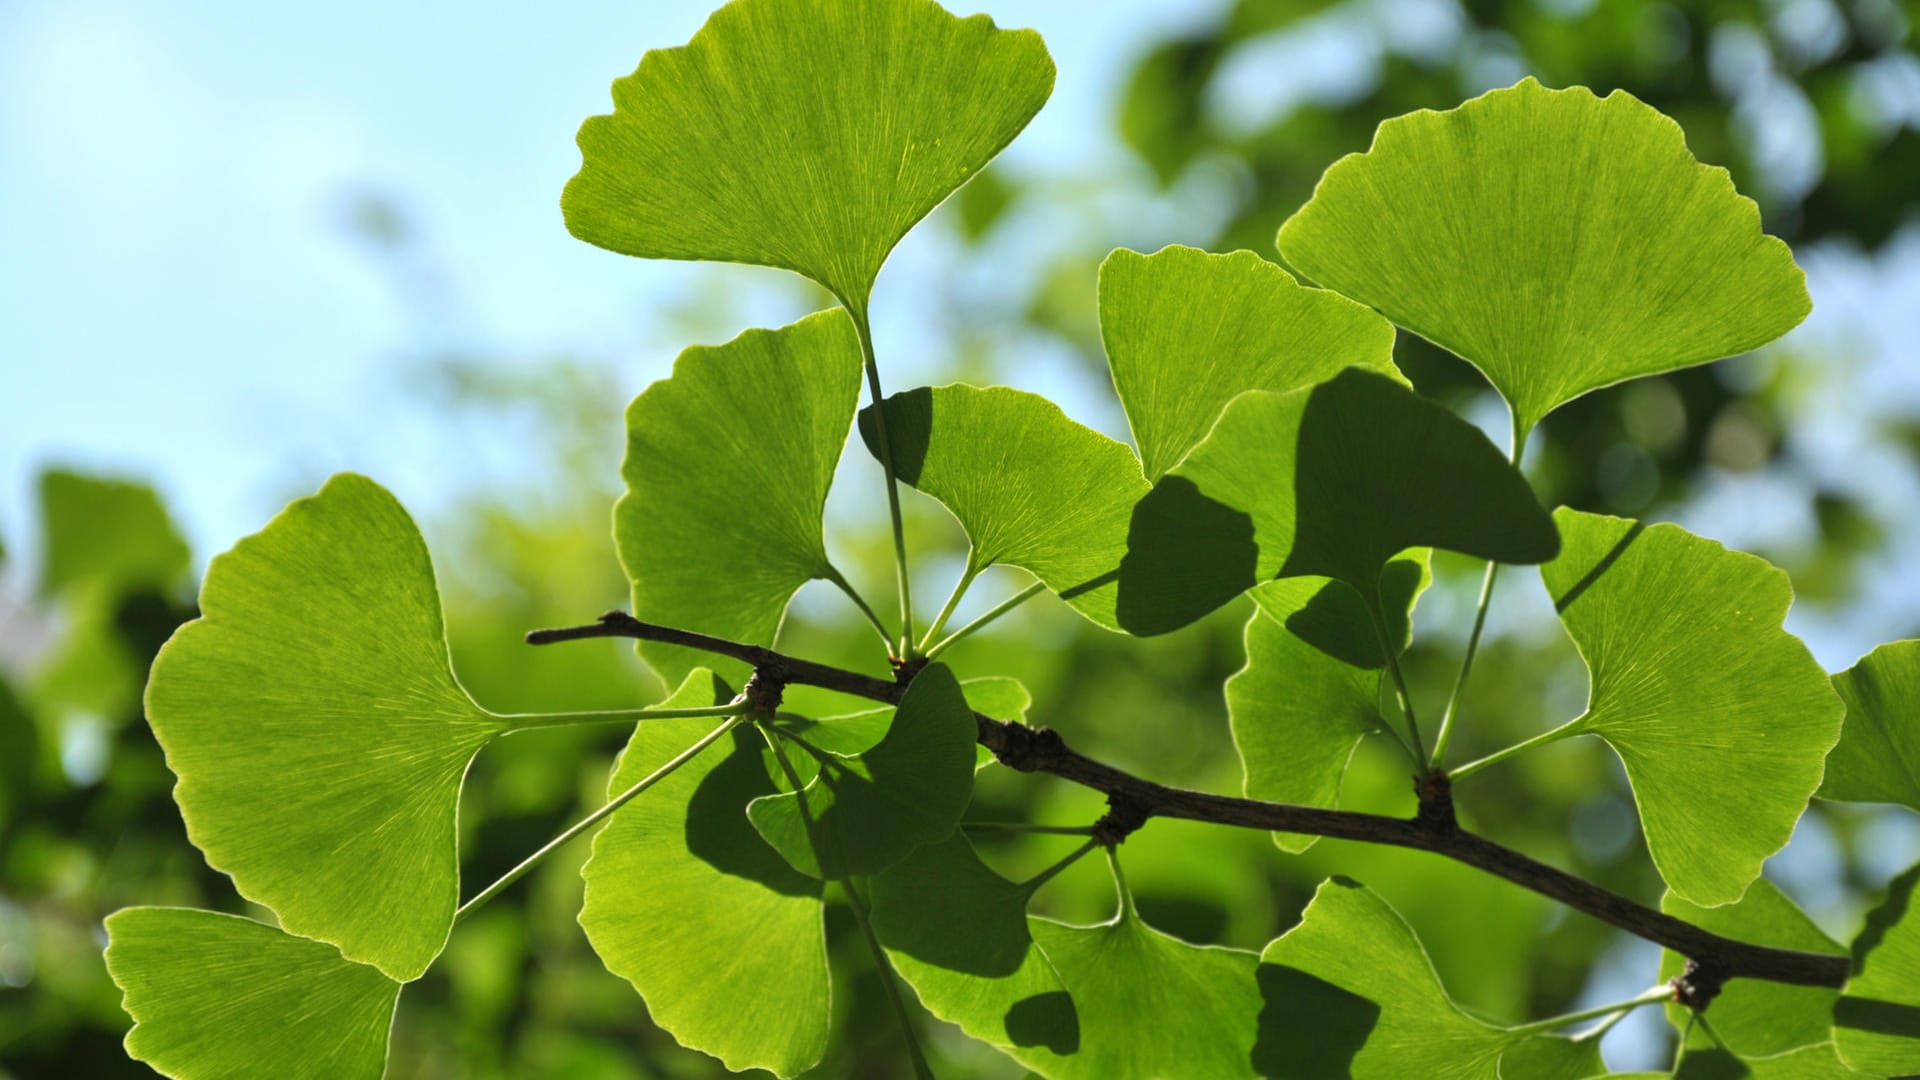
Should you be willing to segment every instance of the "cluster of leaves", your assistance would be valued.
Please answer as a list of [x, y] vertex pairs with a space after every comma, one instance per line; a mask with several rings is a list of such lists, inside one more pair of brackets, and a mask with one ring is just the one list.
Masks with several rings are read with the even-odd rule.
[[[906, 689], [894, 707], [809, 718], [780, 710], [775, 676], [653, 642], [641, 654], [679, 688], [650, 709], [504, 715], [478, 706], [453, 673], [432, 562], [408, 513], [374, 481], [344, 473], [212, 562], [193, 621], [156, 658], [145, 701], [193, 843], [279, 924], [182, 908], [127, 908], [108, 919], [107, 963], [134, 1020], [128, 1052], [171, 1075], [379, 1075], [398, 995], [437, 960], [453, 927], [565, 841], [597, 826], [580, 923], [607, 968], [632, 983], [661, 1027], [734, 1068], [799, 1074], [825, 1053], [833, 1010], [822, 917], [831, 892], [845, 898], [891, 990], [896, 972], [927, 1010], [1046, 1077], [1303, 1075], [1588, 1077], [1603, 1072], [1596, 1039], [1554, 1033], [1663, 999], [1663, 989], [1596, 1011], [1501, 1026], [1456, 1006], [1401, 916], [1363, 884], [1331, 878], [1295, 927], [1258, 952], [1192, 945], [1140, 918], [1107, 826], [1049, 869], [1016, 883], [983, 862], [962, 827], [982, 757], [975, 713], [1020, 721], [1028, 696], [1008, 679], [961, 679], [939, 658], [952, 643], [1043, 590], [1105, 629], [1147, 637], [1181, 628], [1251, 591], [1246, 667], [1227, 688], [1249, 796], [1332, 808], [1354, 746], [1371, 734], [1399, 744], [1421, 777], [1464, 778], [1526, 749], [1582, 733], [1605, 739], [1625, 764], [1669, 910], [1750, 942], [1837, 953], [1759, 874], [1813, 797], [1920, 804], [1907, 693], [1920, 688], [1920, 644], [1891, 644], [1833, 681], [1780, 625], [1792, 593], [1779, 570], [1673, 527], [1541, 507], [1517, 464], [1529, 433], [1553, 410], [1590, 390], [1756, 348], [1800, 322], [1809, 308], [1802, 274], [1723, 173], [1695, 162], [1677, 125], [1634, 98], [1521, 83], [1458, 107], [1383, 123], [1370, 152], [1340, 160], [1279, 233], [1279, 253], [1317, 289], [1252, 253], [1115, 252], [1098, 281], [1103, 338], [1133, 447], [1080, 426], [1036, 394], [951, 384], [883, 396], [867, 315], [873, 283], [898, 239], [1010, 142], [1047, 99], [1055, 72], [1038, 35], [951, 16], [929, 0], [734, 0], [685, 47], [649, 53], [579, 135], [585, 163], [562, 199], [574, 235], [630, 256], [737, 261], [794, 270], [830, 290], [840, 309], [687, 353], [631, 406], [615, 539], [639, 618], [736, 641], [771, 644], [795, 590], [817, 578], [841, 588], [875, 628]], [[1427, 744], [1399, 662], [1433, 548], [1488, 560], [1487, 596], [1499, 564], [1536, 564], [1593, 678], [1588, 708], [1572, 721], [1487, 758], [1447, 769], [1454, 702]], [[1735, 982], [1680, 1068], [1787, 1076], [1920, 1070], [1920, 919], [1906, 913], [1919, 874], [1908, 873], [1854, 941], [1845, 989]], [[481, 748], [518, 730], [637, 720], [600, 808], [462, 904], [456, 821], [462, 780]], [[891, 628], [828, 557], [820, 525], [831, 481], [853, 428], [887, 475], [901, 603]], [[1397, 325], [1478, 367], [1513, 410], [1512, 452], [1408, 386], [1391, 358]], [[896, 483], [937, 500], [964, 529], [972, 548], [950, 600], [917, 634]], [[1078, 927], [1028, 914], [1029, 901], [1062, 869], [1104, 843], [1118, 898], [1111, 921]], [[968, 586], [995, 564], [1026, 570], [1036, 583], [965, 627], [944, 633]]]

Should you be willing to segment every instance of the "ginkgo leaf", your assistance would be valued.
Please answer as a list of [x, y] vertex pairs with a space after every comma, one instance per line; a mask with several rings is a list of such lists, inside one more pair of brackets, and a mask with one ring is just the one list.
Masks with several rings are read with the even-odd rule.
[[[1352, 753], [1368, 734], [1391, 733], [1379, 710], [1381, 680], [1386, 666], [1380, 640], [1360, 595], [1348, 584], [1327, 578], [1301, 577], [1273, 581], [1252, 591], [1257, 605], [1245, 628], [1246, 666], [1227, 681], [1225, 689], [1233, 739], [1243, 765], [1245, 795], [1261, 800], [1322, 807], [1337, 807], [1342, 780]], [[1394, 648], [1404, 650], [1413, 602], [1431, 580], [1424, 551], [1390, 560], [1381, 576], [1382, 605], [1391, 616]], [[1274, 833], [1281, 849], [1296, 853], [1307, 850], [1318, 838], [1301, 834]]]
[[87, 476], [61, 469], [51, 469], [40, 475], [39, 488], [44, 560], [40, 584], [41, 595], [50, 597], [84, 585], [97, 585], [112, 594], [140, 587], [162, 589], [175, 585], [188, 569], [189, 551], [155, 492], [147, 485]]
[[[967, 572], [1002, 563], [1027, 569], [1091, 621], [1115, 629], [1113, 576], [1125, 548], [1130, 511], [1147, 489], [1138, 461], [1126, 446], [1070, 420], [1057, 405], [1037, 395], [1002, 387], [984, 389], [958, 384], [906, 391], [885, 399], [886, 428], [896, 477], [939, 500], [963, 526], [972, 545]], [[871, 407], [862, 410], [860, 428], [870, 450], [879, 457]]]
[[1524, 1055], [1528, 1080], [1578, 1080], [1604, 1071], [1596, 1040], [1580, 1043], [1558, 1037], [1492, 1025], [1465, 1012], [1448, 996], [1412, 928], [1380, 896], [1352, 880], [1336, 876], [1322, 883], [1297, 926], [1268, 945], [1261, 955], [1257, 979], [1265, 1002], [1253, 1063], [1262, 1075], [1293, 1077], [1343, 1076], [1356, 1080], [1397, 1080], [1414, 1076], [1436, 1080], [1498, 1080], [1503, 1054]]
[[617, 252], [651, 258], [723, 260], [785, 268], [806, 275], [861, 309], [889, 251], [911, 227], [1007, 146], [1051, 93], [1056, 70], [1039, 35], [1029, 30], [1001, 31], [985, 15], [959, 19], [927, 0], [736, 0], [717, 11], [686, 46], [647, 52], [636, 71], [613, 84], [614, 113], [587, 119], [578, 133], [584, 164], [561, 198], [568, 228], [576, 237]]
[[1920, 812], [1920, 707], [1920, 639], [1889, 643], [1874, 650], [1847, 671], [1833, 677], [1833, 686], [1847, 706], [1840, 740], [1826, 758], [1825, 774], [1818, 795], [1822, 798], [1845, 801], [1897, 803]]
[[1780, 626], [1793, 596], [1787, 576], [1760, 558], [1728, 549], [1669, 524], [1653, 525], [1562, 509], [1555, 513], [1565, 550], [1541, 570], [1560, 617], [1591, 673], [1587, 711], [1562, 729], [1565, 735], [1598, 734], [1619, 754], [1634, 792], [1651, 858], [1674, 893], [1703, 907], [1738, 901], [1767, 858], [1784, 845], [1821, 779], [1823, 758], [1839, 736], [1844, 707], [1806, 646]]
[[1556, 406], [1601, 386], [1741, 353], [1771, 341], [1799, 323], [1812, 310], [1804, 278], [1785, 243], [1763, 233], [1756, 205], [1735, 192], [1727, 172], [1695, 161], [1678, 124], [1623, 91], [1599, 99], [1584, 87], [1549, 91], [1530, 78], [1445, 112], [1421, 111], [1382, 122], [1369, 152], [1346, 156], [1326, 171], [1313, 196], [1278, 232], [1279, 251], [1304, 276], [1379, 310], [1391, 320], [1477, 365], [1512, 406], [1518, 430], [1527, 431]]
[[1029, 931], [1064, 983], [1078, 1018], [1079, 1046], [1065, 1055], [1042, 1045], [1012, 1046], [1007, 1051], [1022, 1064], [1051, 1080], [1104, 1080], [1126, 1076], [1214, 1080], [1254, 1076], [1251, 1056], [1262, 1003], [1254, 978], [1257, 956], [1244, 950], [1194, 945], [1151, 928], [1133, 911], [1129, 900], [1112, 922], [1079, 928], [1039, 917], [1029, 917]]
[[123, 1007], [135, 1023], [125, 1039], [127, 1053], [167, 1076], [188, 1080], [272, 1076], [296, 1080], [378, 1080], [385, 1070], [389, 1030], [401, 985], [376, 968], [345, 959], [335, 947], [241, 917], [185, 908], [138, 907], [119, 910], [105, 919], [109, 941], [105, 954], [107, 970], [123, 994]]
[[933, 1015], [959, 1025], [967, 1034], [1002, 1047], [1041, 1046], [1057, 1054], [1072, 1054], [1079, 1046], [1079, 1022], [1074, 1004], [1054, 968], [1033, 940], [1026, 912], [1034, 887], [1006, 880], [982, 862], [965, 836], [957, 834], [921, 848], [871, 880], [872, 925], [894, 968]]
[[1400, 379], [1392, 360], [1394, 328], [1376, 313], [1334, 292], [1301, 286], [1282, 268], [1246, 250], [1222, 255], [1171, 245], [1150, 256], [1119, 248], [1109, 255], [1099, 270], [1099, 304], [1102, 335], [1115, 388], [1126, 413], [1148, 480], [1156, 480], [1204, 438], [1229, 401], [1244, 390], [1289, 391], [1321, 382], [1349, 366], [1366, 367]]
[[274, 910], [287, 931], [336, 944], [349, 959], [372, 964], [401, 982], [419, 977], [445, 943], [458, 899], [456, 820], [461, 783], [470, 760], [506, 723], [472, 703], [451, 670], [433, 567], [415, 524], [392, 495], [366, 477], [343, 473], [211, 562], [200, 594], [202, 617], [182, 627], [156, 657], [146, 692], [146, 715], [178, 781], [174, 793], [190, 837], [212, 866], [230, 875], [241, 894]]
[[[717, 1057], [735, 1071], [761, 1067], [786, 1077], [816, 1065], [825, 1049], [830, 1023], [830, 987], [826, 956], [821, 882], [797, 873], [759, 837], [745, 816], [749, 801], [775, 791], [762, 759], [763, 738], [744, 724], [613, 814], [596, 837], [582, 873], [587, 888], [579, 922], [606, 967], [635, 986], [654, 1021], [685, 1045]], [[685, 750], [713, 728], [712, 718], [649, 720], [638, 725], [609, 778], [609, 794], [623, 791]], [[663, 707], [694, 707], [729, 702], [733, 694], [706, 670], [695, 670]]]
[[1874, 1075], [1906, 1076], [1920, 1073], [1920, 910], [1915, 907], [1916, 893], [1920, 891], [1920, 868], [1918, 864], [1889, 883], [1886, 899], [1867, 916], [1866, 923], [1852, 943], [1850, 976], [1833, 1011], [1833, 1037], [1839, 1056], [1853, 1069]]
[[[856, 756], [865, 752], [883, 739], [892, 723], [894, 710], [889, 706], [815, 720], [789, 713], [780, 713], [775, 722], [776, 730], [800, 735], [814, 749], [845, 757]], [[984, 676], [960, 680], [960, 686], [968, 705], [976, 712], [997, 719], [1024, 724], [1032, 696], [1018, 679], [1001, 676]], [[993, 752], [983, 745], [975, 744], [976, 767], [997, 762]], [[797, 755], [792, 762], [798, 768], [810, 759]]]
[[[1703, 1049], [1716, 1045], [1715, 1036], [1741, 1058], [1774, 1056], [1797, 1048], [1831, 1040], [1830, 1022], [1838, 991], [1831, 987], [1803, 986], [1757, 979], [1730, 979], [1710, 1005], [1711, 1035], [1695, 1024], [1687, 1045]], [[1764, 877], [1754, 882], [1740, 902], [1715, 908], [1700, 907], [1670, 893], [1662, 899], [1661, 910], [1713, 933], [1752, 944], [1817, 953], [1842, 954], [1846, 951], [1816, 926], [1785, 894]], [[1663, 980], [1680, 975], [1687, 959], [1669, 950], [1663, 951], [1659, 975]], [[1676, 1004], [1667, 1006], [1668, 1019], [1684, 1032], [1691, 1011]]]
[[[839, 310], [819, 313], [778, 330], [748, 330], [724, 346], [689, 348], [676, 360], [671, 378], [655, 382], [633, 401], [627, 412], [628, 442], [622, 473], [627, 488], [614, 512], [615, 547], [632, 583], [633, 613], [640, 619], [757, 644], [771, 644], [792, 594], [809, 579], [834, 577], [822, 537], [822, 515], [832, 477], [850, 429], [860, 390], [862, 357], [849, 319]], [[679, 646], [641, 643], [640, 654], [672, 683], [711, 659]], [[744, 668], [728, 660], [720, 666], [730, 674], [744, 675]]]
[[1378, 576], [1388, 559], [1411, 546], [1437, 547], [1509, 563], [1545, 562], [1559, 550], [1554, 526], [1522, 476], [1477, 428], [1381, 374], [1351, 368], [1327, 382], [1288, 394], [1249, 391], [1233, 400], [1205, 439], [1134, 507], [1119, 575], [1116, 609], [1121, 627], [1142, 637], [1183, 627], [1259, 583], [1279, 577], [1320, 576], [1343, 580], [1376, 605]]
[[[950, 836], [971, 798], [977, 726], [959, 684], [945, 664], [934, 663], [917, 673], [895, 711], [884, 738], [856, 757], [817, 754], [818, 771], [801, 789], [758, 797], [747, 808], [752, 825], [796, 870], [829, 880], [874, 873], [898, 861], [918, 847]], [[791, 759], [807, 752], [792, 736], [775, 736], [784, 744], [775, 750]]]

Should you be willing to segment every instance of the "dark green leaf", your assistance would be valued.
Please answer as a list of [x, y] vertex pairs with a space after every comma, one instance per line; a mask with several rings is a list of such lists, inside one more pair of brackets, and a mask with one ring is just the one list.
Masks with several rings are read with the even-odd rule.
[[43, 529], [41, 595], [51, 597], [80, 586], [94, 585], [114, 594], [140, 587], [164, 589], [175, 585], [186, 572], [190, 553], [153, 490], [145, 485], [91, 477], [53, 468], [40, 476], [40, 506]]
[[[1831, 1040], [1830, 1019], [1838, 991], [1831, 988], [1802, 986], [1756, 979], [1731, 979], [1710, 1005], [1709, 1016], [1715, 1032], [1727, 1047], [1744, 1058], [1765, 1057]], [[1845, 951], [1816, 926], [1785, 894], [1764, 877], [1754, 882], [1740, 902], [1715, 908], [1703, 908], [1670, 893], [1662, 899], [1661, 910], [1709, 931], [1736, 940], [1773, 947], [1839, 955]], [[1666, 980], [1683, 972], [1685, 957], [1663, 950], [1659, 977]], [[1696, 1025], [1687, 1045], [1703, 1049], [1716, 1045], [1712, 1036]], [[1684, 1031], [1690, 1011], [1679, 1005], [1668, 1005], [1668, 1019]]]
[[1833, 1011], [1833, 1037], [1839, 1056], [1852, 1068], [1869, 1074], [1903, 1076], [1920, 1073], [1920, 912], [1915, 909], [1916, 892], [1920, 892], [1920, 866], [1913, 867], [1890, 883], [1886, 899], [1871, 912], [1851, 948], [1851, 974]]
[[1847, 707], [1840, 740], [1826, 758], [1825, 776], [1817, 794], [1823, 798], [1848, 801], [1898, 803], [1920, 812], [1920, 724], [1914, 720], [1920, 708], [1920, 639], [1884, 644], [1831, 681]]

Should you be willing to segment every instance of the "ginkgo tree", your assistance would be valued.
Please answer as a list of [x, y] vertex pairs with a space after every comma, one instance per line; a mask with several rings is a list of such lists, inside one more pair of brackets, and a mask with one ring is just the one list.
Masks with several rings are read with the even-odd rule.
[[[1050, 94], [1055, 70], [1040, 37], [918, 0], [733, 0], [683, 47], [649, 52], [578, 135], [584, 163], [561, 199], [573, 235], [628, 256], [755, 263], [801, 273], [830, 291], [837, 308], [686, 353], [632, 404], [613, 538], [632, 585], [631, 611], [528, 636], [534, 645], [622, 636], [678, 688], [656, 705], [628, 710], [502, 715], [477, 705], [451, 669], [432, 561], [408, 512], [372, 479], [343, 473], [211, 563], [196, 619], [155, 660], [145, 703], [193, 843], [278, 925], [193, 909], [129, 908], [109, 917], [106, 961], [133, 1019], [127, 1051], [169, 1076], [379, 1076], [396, 1001], [438, 958], [454, 926], [569, 839], [594, 831], [579, 922], [593, 948], [672, 1036], [734, 1068], [794, 1076], [818, 1064], [835, 1033], [823, 911], [847, 905], [894, 1004], [913, 1068], [927, 1076], [910, 1000], [1043, 1077], [1586, 1077], [1604, 1074], [1597, 1035], [1632, 1010], [1664, 1002], [1683, 1033], [1680, 1076], [1831, 1077], [1920, 1073], [1920, 868], [1899, 877], [1849, 946], [1831, 940], [1760, 874], [1814, 797], [1920, 806], [1920, 642], [1894, 642], [1831, 678], [1782, 624], [1792, 593], [1781, 570], [1678, 528], [1542, 507], [1518, 465], [1531, 430], [1555, 408], [1593, 389], [1738, 353], [1777, 339], [1811, 310], [1802, 272], [1722, 171], [1693, 160], [1679, 126], [1630, 96], [1522, 82], [1444, 111], [1386, 121], [1368, 152], [1337, 161], [1267, 255], [1193, 250], [1115, 251], [1090, 283], [1131, 447], [1078, 424], [1040, 395], [957, 384], [884, 393], [868, 315], [873, 285], [895, 243], [1019, 134]], [[1644, 994], [1573, 1014], [1493, 1020], [1454, 1003], [1408, 922], [1360, 880], [1330, 877], [1294, 927], [1257, 952], [1182, 941], [1143, 920], [1123, 874], [1126, 838], [1159, 817], [1273, 832], [1278, 860], [1326, 836], [1425, 850], [1493, 874], [1667, 948]], [[1245, 668], [1224, 687], [1245, 793], [1174, 789], [1085, 756], [1025, 718], [1029, 695], [998, 673], [950, 668], [947, 648], [1045, 592], [1107, 631], [1143, 636], [1172, 632], [1249, 593]], [[1547, 742], [1583, 735], [1604, 739], [1623, 763], [1664, 898], [1621, 896], [1462, 828], [1451, 787]], [[457, 853], [460, 784], [486, 745], [524, 729], [595, 722], [633, 726], [600, 807], [464, 902]], [[1592, 678], [1583, 713], [1475, 762], [1448, 755], [1499, 568], [1533, 565]], [[1030, 824], [1081, 838], [1052, 868], [1012, 881], [975, 851], [966, 817], [978, 769], [1045, 773], [1105, 794], [1108, 812], [1085, 825]], [[1412, 694], [1401, 661], [1435, 548], [1487, 561], [1455, 692], [1436, 713]], [[827, 555], [821, 515], [849, 442], [879, 462], [890, 508], [898, 604], [883, 614]], [[1512, 409], [1508, 447], [1412, 389], [1391, 358], [1397, 332], [1419, 334], [1476, 366]], [[832, 583], [876, 633], [870, 671], [841, 669], [774, 649], [790, 598], [814, 578]], [[930, 614], [912, 598], [901, 487], [943, 505], [971, 543], [952, 594]], [[1340, 809], [1343, 773], [1367, 736], [1401, 747], [1415, 782], [1400, 817]], [[1030, 903], [1062, 869], [1097, 850], [1112, 866], [1113, 918], [1081, 927], [1030, 914]], [[965, 594], [995, 564], [1033, 576], [976, 619], [950, 627]], [[783, 707], [790, 685], [864, 699], [838, 715], [801, 716]]]

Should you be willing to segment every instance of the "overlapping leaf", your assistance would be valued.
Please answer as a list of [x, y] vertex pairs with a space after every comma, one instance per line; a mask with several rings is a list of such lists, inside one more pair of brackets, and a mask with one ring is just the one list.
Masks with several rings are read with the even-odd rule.
[[1026, 910], [1034, 888], [1006, 880], [982, 862], [964, 835], [959, 834], [922, 848], [872, 879], [871, 894], [873, 928], [895, 968], [933, 1015], [958, 1025], [970, 1035], [1001, 1047], [1043, 1047], [1055, 1054], [1073, 1054], [1080, 1042], [1078, 1013], [1058, 974], [1033, 939]]
[[154, 491], [145, 485], [86, 476], [54, 468], [39, 478], [44, 560], [39, 589], [48, 597], [82, 586], [98, 586], [112, 593], [138, 588], [166, 589], [185, 575], [190, 552]]
[[[745, 814], [750, 801], [776, 791], [763, 761], [764, 740], [744, 725], [613, 814], [593, 842], [592, 853], [582, 870], [587, 889], [579, 921], [608, 970], [628, 980], [642, 996], [654, 1021], [682, 1043], [718, 1057], [731, 1069], [761, 1068], [789, 1077], [812, 1067], [825, 1051], [830, 1018], [821, 882], [797, 873], [756, 832]], [[712, 718], [649, 720], [638, 725], [609, 782], [610, 795], [624, 790], [686, 749], [715, 726]], [[695, 670], [663, 707], [694, 707], [727, 702], [733, 695], [705, 670]]]
[[614, 113], [589, 119], [579, 133], [583, 164], [561, 201], [571, 233], [598, 246], [641, 257], [724, 260], [785, 268], [807, 275], [860, 308], [891, 248], [909, 229], [1006, 146], [1040, 108], [1052, 90], [1055, 70], [1038, 33], [998, 30], [986, 16], [957, 19], [929, 0], [736, 0], [717, 11], [685, 47], [648, 52], [634, 73], [613, 83]]
[[[930, 664], [916, 675], [895, 710], [884, 738], [854, 758], [823, 752], [817, 755], [817, 769], [801, 789], [754, 798], [747, 811], [753, 826], [794, 868], [813, 877], [833, 880], [874, 873], [900, 860], [917, 847], [943, 839], [953, 832], [971, 797], [977, 726], [959, 683], [944, 664]], [[791, 757], [804, 749], [783, 736], [775, 752]]]
[[1851, 974], [1833, 1011], [1833, 1037], [1839, 1055], [1851, 1068], [1874, 1075], [1906, 1076], [1920, 1073], [1920, 908], [1914, 904], [1920, 891], [1920, 865], [1901, 874], [1889, 885], [1887, 898], [1867, 916], [1866, 924], [1851, 944]]
[[[1715, 1033], [1728, 1049], [1744, 1058], [1770, 1057], [1803, 1047], [1831, 1041], [1831, 1015], [1839, 991], [1832, 988], [1796, 985], [1756, 979], [1733, 979], [1714, 997], [1708, 1013]], [[1715, 908], [1700, 907], [1670, 893], [1662, 899], [1661, 910], [1723, 937], [1764, 946], [1837, 955], [1844, 952], [1771, 882], [1763, 878], [1754, 882], [1740, 902]], [[1681, 974], [1687, 959], [1668, 950], [1662, 954], [1660, 975], [1663, 980]], [[1688, 1040], [1689, 1047], [1704, 1049], [1716, 1046], [1714, 1038], [1696, 1025]], [[1689, 1011], [1678, 1005], [1668, 1005], [1668, 1018], [1680, 1029], [1686, 1029]]]
[[[975, 571], [1000, 562], [1030, 571], [1087, 618], [1115, 629], [1113, 578], [1126, 544], [1129, 513], [1147, 489], [1136, 458], [1124, 445], [1072, 421], [1053, 403], [1033, 394], [1002, 387], [984, 389], [956, 384], [894, 394], [884, 402], [887, 435], [896, 477], [938, 499], [958, 519], [971, 541], [970, 567]], [[860, 428], [870, 450], [879, 456], [872, 407], [862, 410]]]
[[[627, 413], [628, 443], [622, 473], [628, 490], [615, 506], [614, 529], [617, 551], [633, 585], [633, 612], [638, 618], [739, 640], [771, 645], [790, 597], [805, 581], [834, 574], [825, 551], [821, 523], [826, 497], [858, 403], [862, 361], [851, 323], [843, 312], [816, 314], [779, 330], [749, 330], [723, 346], [688, 348], [676, 361], [671, 378], [654, 383], [633, 401]], [[682, 679], [704, 657], [677, 646], [643, 643], [640, 654], [671, 681]], [[739, 675], [740, 667], [725, 661], [723, 668]]]
[[[1244, 793], [1251, 798], [1308, 806], [1337, 807], [1343, 776], [1352, 753], [1367, 735], [1392, 731], [1379, 713], [1380, 682], [1387, 662], [1364, 602], [1350, 585], [1327, 578], [1297, 577], [1271, 582], [1252, 591], [1257, 605], [1245, 628], [1246, 666], [1226, 682], [1226, 696], [1234, 742], [1244, 767]], [[1391, 560], [1381, 576], [1381, 602], [1390, 619], [1394, 649], [1404, 650], [1413, 602], [1430, 581], [1425, 551]], [[1274, 839], [1285, 851], [1304, 852], [1317, 837], [1277, 832]]]
[[1596, 1041], [1579, 1042], [1493, 1026], [1461, 1010], [1445, 992], [1413, 930], [1376, 894], [1350, 879], [1335, 877], [1321, 884], [1298, 925], [1267, 946], [1260, 958], [1259, 984], [1265, 1005], [1252, 1061], [1261, 1075], [1392, 1080], [1415, 1076], [1437, 1080], [1499, 1080], [1504, 1055], [1524, 1056], [1527, 1080], [1578, 1080], [1604, 1071]]
[[1254, 1034], [1262, 1006], [1254, 975], [1257, 956], [1241, 950], [1191, 944], [1154, 929], [1138, 917], [1128, 900], [1115, 920], [1098, 926], [1078, 927], [1029, 916], [1029, 931], [1064, 983], [1078, 1018], [1079, 1046], [1064, 1055], [1045, 1045], [1016, 1045], [1008, 1050], [1015, 1059], [1051, 1080], [1102, 1080], [1122, 1076], [1178, 1077], [1205, 1080], [1251, 1076]]
[[1583, 87], [1551, 91], [1528, 79], [1445, 112], [1420, 111], [1383, 122], [1368, 153], [1350, 155], [1328, 169], [1311, 200], [1281, 228], [1277, 243], [1286, 260], [1309, 278], [1377, 309], [1398, 324], [1476, 364], [1510, 403], [1523, 432], [1563, 402], [1604, 385], [1741, 353], [1771, 341], [1799, 323], [1811, 309], [1804, 278], [1785, 244], [1761, 232], [1757, 207], [1736, 193], [1725, 170], [1702, 165], [1690, 155], [1680, 125], [1622, 91], [1600, 99]]
[[275, 910], [287, 931], [334, 943], [346, 954], [404, 982], [420, 976], [443, 945], [457, 904], [456, 817], [461, 780], [474, 753], [506, 725], [471, 702], [450, 668], [433, 568], [416, 526], [392, 495], [365, 477], [343, 473], [211, 562], [201, 594], [203, 617], [181, 628], [155, 661], [145, 698], [149, 721], [179, 782], [174, 792], [192, 840], [244, 895]]
[[1382, 375], [1353, 368], [1313, 388], [1281, 394], [1253, 390], [1234, 399], [1205, 439], [1133, 509], [1115, 608], [1121, 627], [1140, 636], [1161, 633], [1186, 625], [1257, 584], [1277, 577], [1320, 576], [1341, 579], [1376, 605], [1379, 574], [1389, 558], [1412, 546], [1438, 547], [1511, 563], [1543, 562], [1559, 550], [1553, 524], [1520, 474], [1478, 429]]
[[1787, 576], [1757, 557], [1732, 551], [1671, 525], [1652, 525], [1561, 509], [1554, 514], [1565, 546], [1559, 558], [1542, 568], [1546, 585], [1592, 676], [1588, 708], [1566, 731], [1601, 736], [1618, 752], [1633, 788], [1651, 857], [1674, 893], [1703, 907], [1738, 901], [1767, 858], [1784, 845], [1822, 777], [1822, 760], [1839, 736], [1843, 706], [1805, 646], [1780, 627], [1792, 597]]
[[138, 907], [120, 910], [106, 919], [109, 943], [105, 953], [107, 969], [123, 993], [123, 1007], [136, 1023], [126, 1038], [127, 1053], [165, 1075], [185, 1080], [270, 1076], [299, 1080], [379, 1080], [385, 1069], [389, 1028], [401, 985], [374, 967], [345, 959], [336, 948], [240, 917], [183, 908]]
[[1644, 1074], [1608, 1074], [1621, 1080], [1644, 1077], [1678, 1080], [1856, 1080], [1867, 1080], [1867, 1074], [1855, 1072], [1838, 1059], [1833, 1042], [1823, 1042], [1768, 1057], [1746, 1057], [1712, 1046], [1687, 1050], [1674, 1071]]
[[1392, 362], [1394, 328], [1376, 313], [1336, 293], [1300, 286], [1285, 270], [1247, 250], [1223, 255], [1172, 245], [1150, 256], [1119, 248], [1102, 263], [1099, 275], [1100, 323], [1115, 388], [1126, 412], [1147, 478], [1155, 481], [1204, 438], [1230, 400], [1245, 390], [1289, 391], [1321, 382], [1351, 365], [1400, 378]]
[[1920, 639], [1884, 644], [1831, 681], [1847, 707], [1841, 737], [1828, 756], [1819, 797], [1845, 801], [1898, 803], [1920, 812], [1920, 719]]

